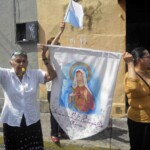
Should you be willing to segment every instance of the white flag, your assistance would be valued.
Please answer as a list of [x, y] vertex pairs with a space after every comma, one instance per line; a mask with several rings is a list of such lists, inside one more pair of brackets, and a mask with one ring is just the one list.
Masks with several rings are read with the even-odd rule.
[[115, 88], [118, 70], [122, 54], [121, 53], [109, 52], [97, 50], [84, 49], [64, 47], [62, 46], [50, 46], [51, 59], [56, 70], [57, 74], [57, 78], [52, 81], [51, 102], [51, 111], [59, 124], [69, 137], [71, 139], [80, 139], [88, 137], [96, 134], [104, 130], [108, 126], [112, 105], [113, 96]]
[[68, 22], [69, 23], [73, 26], [79, 28], [83, 28], [83, 17], [84, 15], [82, 6], [76, 2], [75, 2], [72, 0], [70, 0], [66, 13], [65, 17], [64, 18], [64, 22]]

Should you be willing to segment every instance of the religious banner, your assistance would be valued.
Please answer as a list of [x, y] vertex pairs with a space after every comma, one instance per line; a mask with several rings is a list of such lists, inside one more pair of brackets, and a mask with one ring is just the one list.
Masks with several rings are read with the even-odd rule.
[[113, 97], [116, 81], [120, 61], [122, 54], [118, 53], [105, 51], [88, 49], [58, 46], [49, 46], [50, 51], [51, 55], [51, 60], [56, 70], [57, 74], [57, 78], [53, 80], [52, 84], [51, 103], [51, 110], [55, 118], [59, 124], [69, 137], [69, 138], [73, 140], [85, 138], [96, 134], [104, 130], [108, 126], [111, 110]]

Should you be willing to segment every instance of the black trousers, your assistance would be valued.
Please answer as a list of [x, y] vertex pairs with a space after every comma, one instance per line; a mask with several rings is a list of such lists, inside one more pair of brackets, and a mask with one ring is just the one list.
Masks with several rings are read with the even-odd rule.
[[133, 121], [130, 119], [129, 118], [127, 122], [129, 131], [130, 146], [130, 150], [150, 150], [150, 123], [142, 123]]
[[[53, 115], [51, 111], [51, 108], [50, 111], [50, 117], [51, 131], [51, 136], [53, 136], [58, 137], [60, 132], [61, 133], [63, 133], [61, 134], [65, 133], [59, 125]], [[47, 97], [49, 104], [49, 109], [50, 107], [50, 99], [51, 93], [49, 90], [47, 93]]]
[[41, 125], [40, 121], [29, 126], [26, 126], [26, 124], [24, 116], [23, 116], [21, 124], [21, 127], [15, 127], [9, 126], [9, 125], [5, 123], [3, 124], [3, 128], [4, 140], [5, 150], [44, 150], [43, 139], [42, 131], [41, 126]]

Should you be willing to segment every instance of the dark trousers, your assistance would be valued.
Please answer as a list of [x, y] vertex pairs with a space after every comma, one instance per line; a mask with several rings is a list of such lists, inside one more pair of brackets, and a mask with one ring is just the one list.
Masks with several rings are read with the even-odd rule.
[[36, 150], [36, 149], [40, 150], [44, 150], [43, 139], [42, 131], [41, 126], [41, 125], [40, 121], [29, 126], [26, 126], [26, 123], [24, 115], [22, 119], [21, 126], [19, 127], [15, 127], [7, 125], [9, 124], [4, 123], [3, 126], [4, 140], [5, 150], [32, 150], [30, 149]]
[[[51, 131], [51, 136], [53, 136], [58, 137], [59, 135], [59, 133], [64, 134], [65, 133], [59, 125], [53, 115], [50, 109], [50, 117]], [[51, 93], [49, 90], [47, 93], [47, 97], [49, 104], [49, 109], [50, 107], [50, 99]]]
[[130, 144], [130, 150], [150, 150], [150, 123], [142, 123], [133, 121], [129, 119], [128, 119], [127, 123], [128, 123], [129, 134]]

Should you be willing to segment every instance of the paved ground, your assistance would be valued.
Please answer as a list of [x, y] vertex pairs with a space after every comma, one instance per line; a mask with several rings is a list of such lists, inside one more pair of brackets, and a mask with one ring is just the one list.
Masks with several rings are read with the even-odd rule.
[[[126, 118], [113, 118], [110, 122], [109, 127], [102, 132], [96, 135], [85, 139], [79, 140], [62, 140], [59, 142], [63, 145], [67, 145], [66, 146], [71, 144], [80, 146], [85, 147], [85, 146], [90, 147], [108, 148], [109, 150], [113, 149], [120, 150], [129, 150], [129, 145], [128, 132], [126, 124]], [[48, 113], [41, 113], [42, 128], [43, 130], [44, 140], [46, 141], [50, 141], [50, 120], [49, 122], [50, 114]], [[0, 145], [0, 150], [4, 150], [3, 145]], [[2, 126], [0, 129], [0, 133], [2, 136]]]

